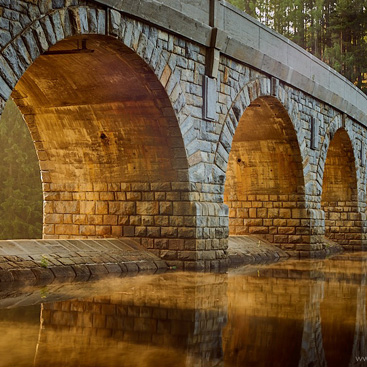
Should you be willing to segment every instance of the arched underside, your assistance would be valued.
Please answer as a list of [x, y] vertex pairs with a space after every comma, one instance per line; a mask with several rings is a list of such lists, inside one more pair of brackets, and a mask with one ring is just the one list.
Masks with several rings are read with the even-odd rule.
[[12, 96], [24, 116], [32, 135], [40, 162], [44, 192], [44, 237], [49, 238], [96, 237], [111, 237], [128, 236], [158, 238], [163, 237], [177, 237], [177, 224], [170, 223], [168, 216], [174, 214], [175, 201], [180, 201], [180, 194], [171, 193], [175, 188], [182, 189], [179, 185], [187, 182], [187, 165], [185, 151], [175, 115], [165, 91], [151, 69], [132, 51], [117, 40], [102, 36], [87, 36], [87, 48], [75, 52], [78, 47], [82, 48], [82, 37], [72, 37], [58, 43], [35, 61], [18, 82]]
[[339, 129], [335, 134], [330, 144], [327, 155], [324, 170], [322, 193], [321, 206], [325, 213], [325, 235], [334, 241], [342, 245], [347, 249], [360, 249], [362, 244], [362, 224], [360, 215], [358, 211], [358, 197], [355, 161], [352, 144], [347, 132], [343, 129]]
[[309, 223], [305, 209], [302, 161], [295, 131], [287, 113], [279, 101], [272, 97], [260, 97], [250, 104], [241, 118], [235, 133], [229, 158], [225, 188], [224, 201], [229, 207], [230, 235], [257, 234], [289, 250], [295, 249], [296, 244], [309, 243]]

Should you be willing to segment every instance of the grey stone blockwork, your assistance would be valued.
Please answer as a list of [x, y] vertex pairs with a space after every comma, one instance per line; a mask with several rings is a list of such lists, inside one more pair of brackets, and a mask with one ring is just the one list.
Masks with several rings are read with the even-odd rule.
[[[190, 215], [195, 218], [193, 239], [195, 244], [188, 244], [186, 237], [183, 245], [171, 244], [166, 248], [153, 247], [157, 254], [175, 264], [182, 266], [182, 262], [187, 261], [187, 268], [216, 267], [225, 263], [228, 231], [228, 208], [223, 202], [223, 195], [227, 164], [233, 138], [240, 119], [246, 108], [259, 97], [272, 96], [279, 100], [288, 114], [295, 130], [302, 159], [304, 180], [305, 208], [310, 221], [310, 246], [294, 248], [290, 252], [295, 255], [308, 256], [313, 253], [320, 254], [323, 248], [321, 237], [325, 227], [325, 216], [321, 208], [321, 197], [324, 166], [330, 142], [338, 128], [344, 128], [352, 144], [356, 167], [358, 194], [358, 212], [365, 220], [366, 174], [361, 157], [362, 145], [367, 143], [366, 128], [356, 121], [305, 93], [277, 80], [277, 87], [273, 88], [271, 75], [264, 74], [221, 54], [216, 86], [218, 99], [216, 105], [217, 121], [207, 121], [203, 119], [203, 78], [206, 72], [205, 68], [207, 51], [205, 47], [187, 39], [108, 7], [95, 1], [62, 0], [20, 1], [0, 0], [0, 103], [2, 108], [22, 75], [38, 56], [57, 42], [73, 35], [86, 34], [100, 34], [120, 39], [122, 43], [137, 53], [154, 72], [170, 99], [182, 137], [189, 169], [189, 184], [181, 200], [192, 203]], [[318, 136], [316, 149], [311, 149], [311, 119], [317, 122]], [[47, 171], [42, 172], [43, 182], [47, 184]]]

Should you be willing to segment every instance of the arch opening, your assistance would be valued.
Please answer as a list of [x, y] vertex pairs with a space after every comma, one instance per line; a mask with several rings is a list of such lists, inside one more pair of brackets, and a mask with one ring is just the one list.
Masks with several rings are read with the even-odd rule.
[[324, 169], [321, 203], [321, 207], [325, 214], [325, 236], [341, 245], [345, 248], [351, 250], [361, 248], [362, 244], [362, 224], [360, 215], [358, 211], [358, 194], [355, 161], [352, 144], [346, 130], [342, 128], [337, 130], [330, 144], [327, 154]]
[[230, 235], [257, 235], [288, 250], [296, 250], [297, 244], [309, 243], [309, 221], [305, 205], [303, 171], [302, 160], [295, 132], [291, 121], [286, 111], [280, 102], [275, 97], [260, 97], [251, 103], [247, 108], [241, 118], [235, 133], [229, 157], [224, 195], [224, 201], [229, 207], [229, 229]]
[[179, 191], [187, 191], [188, 183], [186, 154], [175, 114], [165, 90], [151, 69], [139, 56], [120, 41], [106, 36], [89, 35], [71, 37], [59, 42], [32, 64], [18, 82], [12, 94], [12, 98], [21, 110], [33, 138], [40, 163], [44, 197], [44, 238], [64, 238], [127, 237], [143, 238], [142, 243], [152, 249], [159, 246], [158, 240], [165, 237], [174, 238], [178, 236], [179, 223], [174, 224], [170, 218], [181, 199]]

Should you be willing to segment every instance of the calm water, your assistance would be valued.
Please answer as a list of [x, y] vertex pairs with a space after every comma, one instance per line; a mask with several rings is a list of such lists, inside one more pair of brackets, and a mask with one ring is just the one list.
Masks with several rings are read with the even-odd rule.
[[242, 366], [329, 366], [334, 367], [367, 365], [360, 360], [367, 356], [366, 286], [367, 255], [342, 256], [337, 259], [321, 261], [292, 261], [266, 266], [240, 268], [225, 274], [170, 273], [129, 278], [112, 278], [85, 283], [55, 284], [40, 288], [9, 289], [1, 291], [0, 308], [0, 366], [58, 366], [152, 366]]

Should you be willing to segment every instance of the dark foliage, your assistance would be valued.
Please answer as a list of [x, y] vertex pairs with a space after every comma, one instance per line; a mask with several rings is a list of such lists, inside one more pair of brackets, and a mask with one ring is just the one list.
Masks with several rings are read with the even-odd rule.
[[0, 183], [1, 187], [0, 194], [0, 239], [42, 238], [42, 193], [39, 166], [33, 143], [26, 125], [17, 107], [13, 101], [9, 100], [3, 112], [0, 123]]
[[228, 0], [234, 5], [245, 11], [276, 31], [282, 34], [324, 61], [367, 93], [367, 65], [365, 61], [367, 56], [366, 38], [367, 34], [367, 0]]

